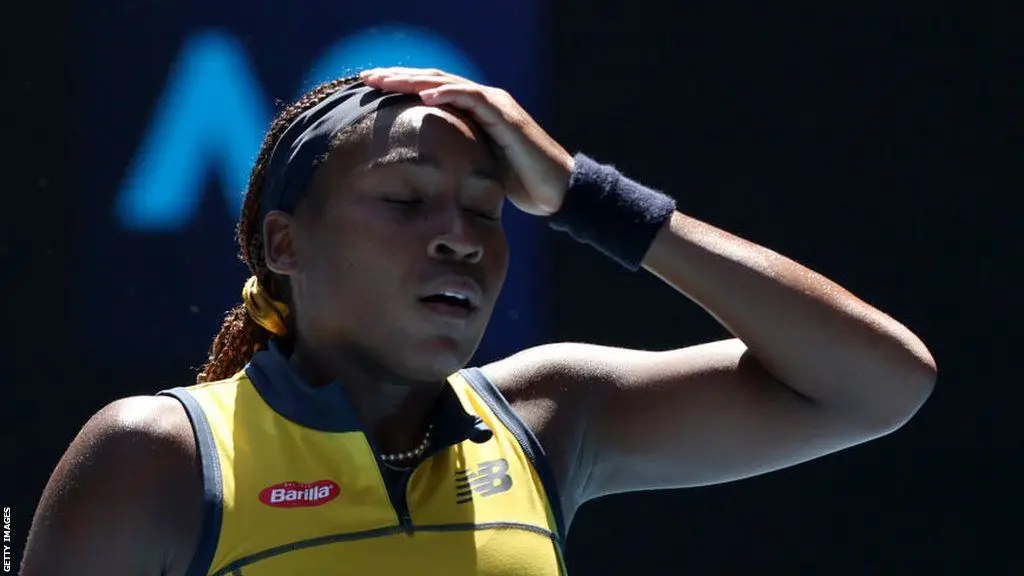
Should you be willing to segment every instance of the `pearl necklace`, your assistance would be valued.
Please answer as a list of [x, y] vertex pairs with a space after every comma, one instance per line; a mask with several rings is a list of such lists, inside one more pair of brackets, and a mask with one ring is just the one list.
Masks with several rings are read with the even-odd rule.
[[433, 423], [427, 429], [423, 439], [418, 446], [408, 451], [389, 454], [381, 453], [379, 455], [380, 460], [386, 465], [415, 460], [422, 456], [430, 444], [430, 437]]

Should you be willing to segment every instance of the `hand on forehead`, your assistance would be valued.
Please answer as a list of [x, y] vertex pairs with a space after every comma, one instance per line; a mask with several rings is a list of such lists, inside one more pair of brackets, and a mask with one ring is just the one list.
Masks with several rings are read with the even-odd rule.
[[483, 141], [486, 137], [482, 130], [468, 115], [448, 107], [438, 107], [419, 104], [415, 105], [390, 107], [378, 111], [378, 118], [374, 123], [373, 138], [375, 143], [383, 141], [384, 145], [399, 144], [407, 146], [410, 140], [433, 136], [446, 130], [452, 130], [465, 139]]
[[370, 134], [366, 169], [397, 162], [422, 160], [424, 164], [437, 164], [438, 169], [448, 166], [471, 165], [473, 169], [501, 173], [503, 162], [494, 144], [480, 127], [464, 113], [444, 107], [418, 105], [385, 108], [379, 111]]

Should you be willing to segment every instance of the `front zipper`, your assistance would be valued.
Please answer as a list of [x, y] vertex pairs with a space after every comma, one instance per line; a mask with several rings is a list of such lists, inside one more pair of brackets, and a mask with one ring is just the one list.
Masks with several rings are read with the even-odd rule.
[[[416, 469], [436, 454], [448, 448], [431, 442], [420, 458], [412, 468], [401, 472], [388, 469], [380, 460], [375, 447], [371, 444], [371, 449], [375, 459], [378, 463], [378, 469], [386, 489], [387, 496], [391, 505], [397, 516], [399, 525], [402, 531], [411, 536], [414, 532], [415, 528], [412, 522], [408, 504], [408, 489], [411, 478]], [[394, 486], [388, 480], [388, 476], [399, 475]]]
[[401, 472], [397, 494], [398, 503], [392, 501], [399, 521], [399, 525], [406, 534], [412, 536], [414, 529], [409, 511], [407, 489], [414, 469], [410, 469], [409, 471]]
[[384, 486], [387, 499], [398, 521], [398, 529], [411, 536], [414, 530], [408, 505], [407, 490], [413, 469], [406, 471], [397, 471], [391, 470], [378, 461], [378, 473]]
[[363, 436], [369, 446], [372, 459], [377, 466], [379, 476], [384, 487], [387, 499], [398, 520], [398, 528], [403, 532], [411, 536], [414, 531], [408, 505], [407, 492], [408, 484], [416, 466], [406, 471], [398, 471], [390, 469], [382, 462], [375, 442], [364, 431]]

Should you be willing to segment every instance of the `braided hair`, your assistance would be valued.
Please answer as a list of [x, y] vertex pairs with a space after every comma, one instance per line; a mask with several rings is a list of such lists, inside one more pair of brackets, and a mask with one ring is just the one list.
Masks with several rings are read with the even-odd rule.
[[[334, 80], [318, 86], [279, 113], [273, 120], [262, 145], [249, 179], [241, 215], [236, 230], [236, 237], [240, 251], [240, 256], [254, 276], [260, 279], [262, 285], [276, 299], [287, 301], [287, 287], [280, 278], [268, 270], [265, 262], [260, 213], [260, 196], [272, 152], [279, 139], [298, 116], [321, 102], [333, 93], [358, 81], [358, 77], [352, 76]], [[266, 347], [272, 334], [253, 320], [248, 313], [244, 303], [230, 309], [226, 314], [219, 332], [212, 342], [207, 359], [197, 375], [197, 383], [210, 382], [228, 378], [241, 370], [256, 352]]]

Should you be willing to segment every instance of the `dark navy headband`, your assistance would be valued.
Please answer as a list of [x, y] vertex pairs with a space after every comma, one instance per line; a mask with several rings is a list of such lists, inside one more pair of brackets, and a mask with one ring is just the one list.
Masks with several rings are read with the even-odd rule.
[[275, 146], [269, 162], [261, 195], [261, 207], [260, 223], [270, 211], [279, 210], [292, 214], [304, 195], [306, 187], [317, 164], [329, 151], [332, 138], [342, 130], [380, 108], [405, 102], [419, 101], [418, 95], [379, 91], [358, 81], [337, 91], [315, 106], [302, 114], [288, 127]]

